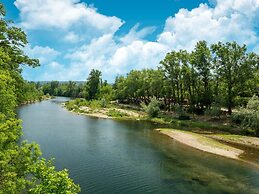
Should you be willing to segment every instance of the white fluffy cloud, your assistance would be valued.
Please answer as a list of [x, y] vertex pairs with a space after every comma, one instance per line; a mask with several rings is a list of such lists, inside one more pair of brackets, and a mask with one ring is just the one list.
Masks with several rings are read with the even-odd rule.
[[120, 38], [120, 41], [125, 44], [129, 44], [133, 42], [134, 41], [143, 39], [148, 35], [153, 33], [156, 29], [157, 28], [152, 26], [150, 27], [145, 27], [139, 30], [140, 26], [139, 22], [138, 24], [135, 25], [129, 32], [129, 33], [124, 36]]
[[[124, 42], [116, 43], [113, 36], [111, 34], [107, 34], [97, 39], [94, 39], [89, 45], [85, 45], [76, 50], [71, 53], [66, 55], [67, 59], [71, 60], [72, 63], [77, 65], [86, 70], [91, 70], [89, 69], [96, 68], [102, 70], [104, 76], [111, 78], [111, 75], [114, 76], [117, 74], [123, 74], [127, 73], [131, 69], [154, 68], [165, 55], [168, 50], [165, 46], [156, 42], [146, 42], [142, 40], [135, 40], [126, 44]], [[88, 72], [83, 74], [85, 79]], [[72, 64], [71, 70], [73, 68]]]
[[[16, 0], [14, 4], [20, 12], [21, 26], [29, 30], [36, 29], [44, 30], [49, 29], [61, 30], [65, 31], [69, 29], [74, 29], [86, 35], [93, 36], [96, 34], [115, 33], [121, 26], [124, 22], [120, 19], [114, 16], [108, 16], [100, 14], [95, 8], [84, 3], [79, 0]], [[66, 35], [65, 40], [73, 42], [77, 41], [76, 39], [76, 35], [74, 32]]]
[[51, 61], [56, 59], [57, 56], [61, 54], [61, 53], [57, 51], [52, 48], [48, 47], [49, 46], [45, 47], [37, 46], [33, 47], [30, 45], [29, 45], [25, 48], [24, 52], [32, 58], [38, 58], [41, 64], [45, 64], [51, 62]]
[[258, 36], [255, 31], [255, 24], [259, 19], [259, 0], [217, 0], [214, 9], [206, 4], [200, 4], [200, 6], [190, 11], [186, 9], [182, 9], [173, 17], [169, 17], [166, 21], [164, 31], [159, 37], [158, 41], [162, 44], [165, 44], [175, 49], [192, 49], [197, 41], [201, 40], [205, 40], [210, 43], [214, 43], [220, 41], [236, 41], [241, 44], [246, 44], [252, 46], [252, 47], [258, 44]]
[[[16, 0], [16, 5], [21, 12], [21, 18], [22, 24], [29, 29], [39, 28], [43, 26], [50, 28], [60, 28], [67, 29], [67, 34], [64, 38], [66, 41], [75, 43], [81, 41], [81, 46], [77, 45], [71, 50], [62, 52], [63, 57], [66, 61], [66, 65], [62, 65], [56, 61], [49, 63], [47, 72], [43, 73], [41, 79], [51, 80], [52, 79], [67, 80], [71, 79], [78, 80], [85, 80], [89, 72], [93, 68], [100, 69], [103, 73], [105, 79], [112, 81], [116, 74], [124, 74], [128, 72], [132, 69], [151, 68], [156, 67], [164, 57], [166, 53], [174, 49], [184, 49], [191, 50], [198, 40], [205, 40], [209, 43], [214, 43], [220, 41], [236, 41], [241, 44], [247, 44], [250, 50], [258, 51], [259, 40], [258, 33], [259, 9], [259, 0], [214, 0], [215, 5], [201, 4], [192, 10], [182, 9], [173, 16], [168, 17], [165, 23], [163, 32], [157, 35], [157, 40], [151, 41], [145, 40], [146, 36], [154, 32], [155, 27], [147, 27], [140, 29], [138, 23], [125, 35], [118, 38], [115, 34], [123, 23], [118, 17], [109, 17], [101, 14], [94, 8], [86, 5], [78, 0]], [[73, 31], [75, 25], [80, 25], [90, 31], [96, 32], [96, 30], [102, 31], [98, 36], [94, 36], [89, 42], [82, 42], [82, 37]]]

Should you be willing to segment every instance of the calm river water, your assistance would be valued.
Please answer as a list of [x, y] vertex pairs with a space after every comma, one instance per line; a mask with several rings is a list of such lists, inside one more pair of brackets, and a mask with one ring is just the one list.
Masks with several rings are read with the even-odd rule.
[[182, 194], [195, 193], [199, 194], [206, 193], [214, 194], [219, 193], [242, 193], [246, 194], [259, 193], [259, 170], [244, 163], [202, 152], [178, 143], [154, 131], [157, 126], [150, 123], [134, 121], [118, 121], [93, 118], [88, 117], [71, 113], [61, 107], [61, 103], [68, 99], [59, 97], [51, 100], [29, 105], [22, 106], [18, 110], [18, 115], [23, 121], [23, 139], [36, 142], [40, 145], [44, 157], [49, 158], [55, 158], [55, 164], [58, 169], [67, 168], [75, 182], [81, 186], [81, 193], [101, 193], [105, 194], [122, 193], [156, 193], [160, 194], [165, 193], [172, 193]]

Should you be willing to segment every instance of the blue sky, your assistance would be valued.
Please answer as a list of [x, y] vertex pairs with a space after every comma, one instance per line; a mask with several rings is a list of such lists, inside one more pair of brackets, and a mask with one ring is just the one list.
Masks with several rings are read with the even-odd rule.
[[195, 1], [190, 0], [89, 0], [2, 0], [7, 10], [7, 18], [14, 20], [16, 26], [20, 26], [28, 35], [29, 44], [24, 51], [31, 57], [40, 58], [41, 66], [35, 69], [24, 68], [23, 75], [25, 79], [34, 81], [43, 80], [85, 80], [90, 70], [94, 68], [103, 71], [103, 78], [111, 82], [114, 80], [115, 76], [120, 74], [124, 75], [132, 69], [153, 68], [157, 67], [167, 52], [173, 50], [186, 49], [190, 51], [198, 40], [205, 40], [209, 43], [220, 41], [236, 41], [241, 44], [247, 44], [250, 51], [259, 52], [259, 0], [199, 0]]

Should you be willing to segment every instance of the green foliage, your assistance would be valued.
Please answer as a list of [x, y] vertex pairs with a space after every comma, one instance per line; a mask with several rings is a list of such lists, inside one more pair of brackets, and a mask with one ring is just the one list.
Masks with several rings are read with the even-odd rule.
[[250, 97], [246, 97], [236, 96], [234, 100], [235, 107], [236, 106], [240, 106], [238, 107], [242, 106], [240, 107], [245, 107], [250, 99]]
[[107, 106], [107, 102], [105, 98], [102, 98], [100, 101], [101, 106], [102, 108], [106, 108]]
[[178, 104], [182, 104], [184, 99], [183, 86], [184, 79], [183, 76], [182, 71], [182, 67], [187, 67], [187, 65], [189, 58], [189, 54], [184, 50], [180, 50], [179, 52], [173, 51], [172, 52], [167, 54], [164, 60], [163, 60], [159, 63], [162, 64], [162, 67], [165, 74], [166, 79], [168, 79], [169, 87], [171, 91], [172, 96]]
[[114, 109], [110, 109], [107, 113], [107, 115], [113, 118], [118, 118], [125, 117], [128, 115], [125, 113], [121, 112]]
[[40, 159], [41, 153], [38, 144], [30, 144], [23, 142], [19, 147], [17, 143], [20, 137], [21, 133], [21, 129], [20, 120], [12, 118], [8, 118], [4, 115], [0, 113], [0, 183], [0, 193], [75, 193], [79, 192], [79, 187], [73, 183], [71, 179], [68, 176], [66, 171], [57, 172], [54, 167], [50, 162], [46, 162], [44, 159]]
[[34, 83], [24, 81], [21, 75], [21, 71], [20, 64], [27, 65], [34, 67], [39, 65], [39, 60], [31, 59], [23, 53], [23, 48], [27, 43], [26, 35], [21, 29], [9, 24], [4, 18], [5, 14], [5, 11], [2, 3], [0, 3], [0, 85], [0, 193], [69, 193], [76, 193], [80, 191], [79, 186], [75, 185], [72, 180], [68, 177], [67, 171], [63, 171], [57, 172], [50, 162], [40, 159], [41, 153], [38, 144], [29, 144], [25, 142], [19, 142], [21, 134], [21, 121], [15, 118], [15, 107], [23, 102], [36, 100], [40, 98], [43, 93], [36, 86]]
[[74, 184], [72, 180], [68, 177], [68, 171], [65, 169], [61, 171], [56, 171], [52, 161], [47, 161], [44, 159], [42, 159], [38, 161], [30, 168], [31, 173], [35, 176], [32, 178], [33, 186], [29, 189], [29, 193], [36, 194], [43, 193], [41, 194], [50, 193], [61, 193], [74, 194], [79, 192], [80, 190], [79, 186]]
[[65, 103], [67, 109], [70, 110], [79, 109], [79, 107], [84, 107], [82, 106], [88, 107], [92, 109], [96, 109], [107, 108], [109, 105], [107, 101], [105, 100], [107, 99], [95, 100], [88, 101], [82, 98], [78, 98], [73, 100], [72, 100]]
[[106, 84], [102, 84], [100, 88], [100, 90], [98, 94], [98, 99], [104, 100], [109, 102], [109, 101], [113, 100], [115, 95], [114, 92], [113, 88], [110, 84], [104, 83]]
[[86, 87], [88, 92], [88, 97], [87, 95], [88, 100], [92, 100], [97, 98], [98, 93], [100, 89], [101, 83], [101, 72], [98, 70], [93, 69], [90, 73], [86, 83]]
[[150, 102], [147, 106], [143, 103], [142, 106], [147, 114], [148, 114], [149, 117], [157, 117], [160, 111], [160, 103], [156, 98], [152, 98]]
[[76, 98], [74, 97], [80, 98], [84, 97], [87, 95], [84, 88], [83, 84], [77, 83], [72, 81], [64, 82], [52, 81], [41, 85], [42, 90], [44, 93], [45, 94], [49, 94], [52, 96], [62, 96], [71, 97]]
[[247, 129], [251, 132], [252, 130], [255, 134], [259, 135], [259, 98], [255, 96], [253, 96], [249, 101], [246, 107], [247, 108], [242, 108], [237, 112], [232, 115], [232, 121], [238, 124], [241, 124], [247, 131]]
[[125, 77], [122, 76], [116, 77], [113, 87], [116, 99], [123, 101], [134, 102], [132, 103], [139, 104], [142, 100], [144, 97], [146, 101], [150, 101], [150, 96], [154, 96], [158, 98], [163, 96], [164, 92], [164, 75], [162, 71], [160, 70], [144, 69], [141, 71], [133, 70]]
[[91, 100], [93, 101], [89, 101], [89, 105], [88, 106], [93, 109], [98, 109], [102, 108], [102, 104], [100, 100]]
[[210, 116], [213, 117], [219, 117], [220, 119], [221, 112], [221, 108], [220, 104], [216, 103], [212, 103], [212, 106], [210, 108], [206, 109], [205, 114]]
[[14, 115], [13, 109], [14, 110], [16, 106], [15, 85], [14, 87], [15, 80], [11, 78], [11, 77], [8, 71], [6, 71], [0, 70], [0, 113], [2, 113], [6, 115], [8, 117], [13, 117]]
[[208, 46], [206, 41], [199, 41], [196, 45], [194, 51], [191, 53], [191, 57], [190, 61], [192, 64], [195, 69], [196, 67], [198, 78], [202, 83], [200, 90], [201, 95], [199, 95], [200, 97], [200, 103], [202, 107], [207, 107], [207, 108], [211, 105], [212, 99], [212, 88], [210, 87], [211, 83], [212, 73], [211, 74], [212, 64], [212, 57], [211, 52]]
[[244, 90], [244, 84], [249, 80], [253, 79], [255, 69], [258, 64], [258, 55], [251, 53], [246, 53], [247, 49], [246, 45], [240, 46], [236, 42], [232, 42], [222, 43], [220, 42], [211, 46], [214, 56], [214, 65], [215, 71], [218, 77], [222, 82], [222, 89], [226, 96], [226, 104], [228, 108], [229, 113], [232, 114], [232, 108], [234, 105], [234, 100], [240, 90]]
[[248, 102], [247, 105], [247, 109], [252, 110], [250, 111], [258, 112], [259, 110], [259, 98], [258, 97], [254, 95]]
[[182, 107], [184, 106], [176, 105], [175, 104], [174, 109], [178, 116], [178, 119], [183, 120], [189, 120], [190, 118], [190, 117], [187, 113], [185, 109]]

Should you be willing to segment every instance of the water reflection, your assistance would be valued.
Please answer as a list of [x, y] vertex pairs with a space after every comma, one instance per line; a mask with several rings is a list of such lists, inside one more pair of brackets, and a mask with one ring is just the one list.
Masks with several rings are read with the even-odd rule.
[[71, 176], [75, 181], [81, 185], [82, 193], [259, 193], [259, 170], [241, 162], [227, 159], [198, 151], [176, 142], [164, 136], [153, 131], [157, 126], [145, 122], [119, 121], [92, 118], [68, 112], [59, 105], [68, 98], [57, 98], [52, 100], [21, 107], [18, 111], [19, 117], [23, 120], [24, 134], [23, 139], [39, 143], [44, 154], [48, 158], [55, 157], [57, 169], [68, 168]]

